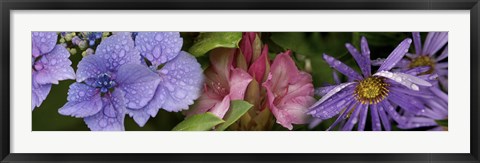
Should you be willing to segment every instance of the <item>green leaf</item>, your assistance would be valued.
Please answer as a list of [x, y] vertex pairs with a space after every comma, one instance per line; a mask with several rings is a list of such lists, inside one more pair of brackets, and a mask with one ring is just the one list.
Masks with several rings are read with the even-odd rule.
[[445, 120], [435, 120], [437, 124], [444, 127], [448, 127], [448, 119], [443, 119]]
[[222, 124], [218, 126], [219, 127], [215, 130], [222, 131], [226, 129], [232, 124], [236, 121], [248, 111], [253, 105], [245, 101], [241, 100], [233, 100], [235, 101], [231, 101], [230, 109], [229, 110], [226, 114], [225, 118], [225, 123]]
[[242, 37], [242, 33], [240, 32], [209, 32], [207, 33], [201, 33], [195, 41], [193, 45], [193, 46], [190, 47], [189, 52], [193, 55], [197, 57], [202, 56], [212, 49], [220, 47], [233, 48], [239, 47], [238, 46], [238, 44]]
[[172, 129], [172, 131], [206, 131], [211, 129], [215, 126], [224, 122], [224, 121], [215, 115], [211, 113], [208, 112], [206, 113], [194, 115], [190, 117], [187, 118]]

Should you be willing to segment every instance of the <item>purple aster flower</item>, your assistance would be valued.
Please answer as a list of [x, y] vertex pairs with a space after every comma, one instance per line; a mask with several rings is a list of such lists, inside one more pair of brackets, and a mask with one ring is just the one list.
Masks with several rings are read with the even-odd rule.
[[127, 111], [130, 116], [134, 118], [135, 122], [140, 126], [144, 126], [150, 117], [155, 117], [160, 108], [170, 112], [176, 112], [188, 109], [191, 104], [200, 96], [204, 78], [202, 69], [200, 65], [194, 57], [188, 53], [181, 50], [183, 44], [183, 40], [180, 36], [179, 32], [138, 32], [135, 37], [135, 46], [140, 52], [145, 61], [143, 65], [147, 67], [159, 77], [160, 81], [154, 93], [153, 99], [144, 106], [140, 107], [136, 106], [127, 106]]
[[[405, 58], [400, 61], [395, 67], [399, 68], [403, 71], [418, 67], [427, 66], [431, 68], [425, 70], [424, 74], [437, 74], [441, 86], [448, 92], [448, 60], [444, 60], [448, 57], [448, 32], [429, 32], [427, 36], [423, 46], [422, 45], [420, 34], [419, 32], [413, 32], [412, 35], [415, 49], [415, 53], [407, 53]], [[373, 65], [379, 65], [383, 63], [384, 59], [377, 59], [379, 60], [373, 61]], [[438, 52], [443, 48], [444, 48], [442, 52]]]
[[71, 66], [71, 62], [69, 59], [70, 54], [65, 47], [60, 45], [56, 45], [57, 39], [57, 33], [53, 32], [32, 32], [32, 106], [33, 111], [35, 107], [39, 107], [46, 98], [49, 93], [52, 84], [58, 84], [62, 80], [71, 79], [75, 79], [75, 74], [73, 69]]
[[393, 108], [398, 105], [402, 111], [407, 111], [415, 114], [425, 109], [425, 105], [415, 97], [423, 95], [422, 89], [425, 87], [430, 87], [431, 83], [420, 78], [406, 73], [390, 71], [403, 57], [407, 52], [412, 40], [408, 39], [403, 40], [393, 51], [373, 75], [371, 73], [370, 52], [366, 38], [362, 36], [361, 43], [361, 51], [360, 52], [350, 44], [345, 45], [354, 58], [362, 71], [362, 75], [358, 73], [343, 63], [328, 55], [323, 55], [324, 60], [332, 67], [349, 78], [349, 82], [338, 84], [330, 87], [326, 94], [317, 102], [311, 107], [308, 113], [317, 118], [324, 120], [339, 115], [335, 121], [328, 130], [334, 128], [337, 124], [342, 123], [341, 130], [352, 130], [358, 121], [357, 130], [364, 130], [366, 122], [367, 116], [369, 109], [372, 119], [372, 130], [382, 130], [382, 125], [385, 130], [391, 130], [391, 125], [390, 118], [401, 124], [405, 123], [405, 117], [400, 116], [398, 112]]
[[129, 33], [117, 33], [107, 38], [99, 44], [94, 54], [85, 57], [78, 63], [77, 78], [77, 82], [71, 85], [68, 93], [67, 102], [58, 112], [63, 115], [69, 115], [74, 117], [83, 118], [90, 129], [95, 131], [102, 130], [124, 130], [124, 119], [126, 112], [126, 107], [133, 108], [141, 108], [148, 104], [154, 95], [155, 90], [161, 79], [157, 75], [141, 64], [139, 51], [134, 47], [134, 43]]

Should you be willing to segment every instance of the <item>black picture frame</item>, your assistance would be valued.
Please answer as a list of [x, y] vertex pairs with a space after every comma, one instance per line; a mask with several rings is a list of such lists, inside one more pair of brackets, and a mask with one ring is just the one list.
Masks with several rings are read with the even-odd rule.
[[[0, 102], [1, 106], [0, 113], [0, 158], [1, 162], [64, 162], [68, 161], [83, 162], [149, 162], [153, 161], [172, 162], [334, 162], [416, 162], [420, 163], [427, 162], [480, 162], [479, 141], [480, 121], [478, 93], [479, 71], [479, 11], [480, 5], [478, 0], [295, 0], [234, 0], [230, 1], [222, 0], [163, 0], [159, 1], [147, 0], [1, 0], [1, 24], [0, 28], [1, 34], [0, 46], [1, 52], [0, 57], [1, 67]], [[254, 154], [250, 153], [236, 154], [154, 154], [95, 154], [91, 153], [73, 154], [34, 154], [10, 153], [10, 111], [11, 107], [10, 98], [11, 71], [10, 66], [10, 11], [15, 10], [97, 10], [130, 10], [134, 9], [143, 10], [237, 10], [241, 9], [254, 10], [262, 9], [269, 10], [281, 9], [296, 10], [405, 10], [470, 10], [471, 53], [470, 58], [471, 71], [470, 134], [470, 153], [458, 154], [434, 154], [430, 153], [412, 154], [405, 153], [399, 154], [273, 154]]]

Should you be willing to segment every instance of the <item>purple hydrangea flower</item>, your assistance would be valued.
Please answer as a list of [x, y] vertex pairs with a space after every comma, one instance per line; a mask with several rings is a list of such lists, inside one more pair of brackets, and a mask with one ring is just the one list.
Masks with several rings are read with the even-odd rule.
[[352, 130], [358, 121], [357, 130], [364, 130], [369, 109], [372, 119], [372, 130], [382, 130], [382, 125], [385, 130], [391, 130], [391, 125], [390, 118], [401, 124], [405, 124], [405, 117], [403, 117], [396, 111], [394, 106], [399, 106], [402, 111], [407, 111], [415, 114], [425, 109], [425, 105], [415, 97], [423, 95], [421, 89], [432, 86], [429, 82], [421, 78], [406, 73], [390, 71], [403, 57], [407, 52], [412, 41], [411, 39], [405, 39], [397, 46], [373, 75], [371, 73], [370, 52], [366, 38], [362, 36], [361, 43], [361, 51], [360, 52], [350, 44], [345, 45], [354, 58], [362, 71], [362, 75], [358, 73], [348, 66], [336, 59], [326, 54], [323, 55], [324, 60], [332, 67], [349, 78], [349, 82], [333, 85], [324, 90], [326, 93], [320, 100], [310, 107], [308, 114], [323, 120], [339, 115], [334, 123], [330, 126], [328, 130], [333, 129], [338, 123], [342, 122], [341, 130]]
[[126, 107], [133, 108], [141, 108], [148, 104], [154, 95], [155, 90], [161, 79], [157, 75], [140, 63], [140, 54], [134, 46], [134, 43], [129, 33], [117, 33], [102, 41], [95, 51], [95, 54], [84, 57], [78, 64], [77, 77], [77, 82], [71, 85], [68, 93], [67, 102], [58, 112], [63, 115], [69, 115], [74, 117], [83, 118], [85, 122], [91, 130], [124, 130], [124, 119], [126, 112]]
[[142, 107], [127, 107], [127, 111], [134, 119], [139, 126], [144, 126], [150, 117], [155, 117], [159, 110], [161, 108], [167, 111], [176, 112], [188, 109], [189, 105], [193, 104], [193, 101], [200, 96], [204, 79], [202, 67], [193, 56], [181, 50], [183, 44], [183, 40], [178, 32], [138, 32], [135, 37], [135, 46], [140, 52], [145, 61], [143, 65], [147, 67], [159, 77], [160, 81], [155, 91], [153, 99], [146, 105]]
[[69, 59], [70, 54], [65, 47], [60, 45], [56, 45], [57, 39], [57, 33], [53, 32], [32, 32], [32, 106], [32, 111], [35, 107], [39, 107], [46, 98], [50, 91], [52, 84], [58, 84], [62, 80], [71, 79], [75, 79], [75, 74], [73, 69], [71, 66], [71, 62]]

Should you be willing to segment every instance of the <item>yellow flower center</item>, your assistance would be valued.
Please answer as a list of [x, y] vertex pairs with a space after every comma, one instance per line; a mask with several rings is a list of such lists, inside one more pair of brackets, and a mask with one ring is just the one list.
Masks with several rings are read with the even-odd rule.
[[387, 87], [390, 86], [384, 80], [386, 79], [382, 77], [372, 76], [371, 76], [359, 82], [355, 89], [355, 98], [363, 104], [375, 104], [381, 101], [385, 98], [387, 97], [389, 91]]
[[419, 75], [426, 74], [430, 74], [434, 71], [435, 65], [435, 61], [431, 58], [428, 56], [419, 56], [411, 61], [408, 67], [411, 69], [412, 68], [423, 66], [429, 66], [430, 68], [429, 70], [422, 73]]

